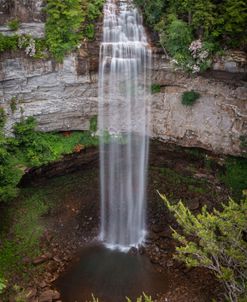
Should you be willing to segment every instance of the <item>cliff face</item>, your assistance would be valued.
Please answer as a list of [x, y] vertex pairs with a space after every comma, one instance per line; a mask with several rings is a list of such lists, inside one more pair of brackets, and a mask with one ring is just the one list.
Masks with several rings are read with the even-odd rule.
[[[168, 61], [159, 54], [154, 53], [153, 68], [153, 83], [161, 84], [161, 93], [153, 94], [150, 103], [151, 118], [150, 123], [151, 136], [166, 141], [171, 141], [181, 145], [192, 147], [200, 147], [220, 153], [239, 155], [243, 152], [240, 145], [240, 135], [247, 135], [247, 86], [244, 73], [246, 66], [243, 61], [237, 62], [221, 62], [219, 70], [238, 71], [242, 73], [227, 73], [220, 71], [202, 76], [189, 77], [179, 72], [175, 72]], [[83, 130], [88, 129], [91, 117], [97, 115], [97, 95], [99, 44], [101, 33], [101, 26], [99, 23], [96, 41], [89, 43], [83, 42], [81, 47], [77, 54], [72, 54], [64, 59], [64, 64], [58, 64], [50, 60], [36, 60], [29, 58], [22, 53], [5, 54], [0, 57], [0, 106], [4, 108], [8, 116], [6, 127], [6, 132], [10, 134], [12, 125], [23, 117], [33, 116], [38, 120], [40, 130], [47, 131]], [[193, 89], [197, 91], [202, 95], [196, 104], [191, 107], [186, 107], [181, 104], [181, 96], [183, 92]], [[34, 26], [33, 19], [31, 17], [25, 21], [32, 21], [21, 26], [20, 30], [30, 30], [30, 26]], [[43, 23], [34, 23], [37, 29], [42, 34]], [[6, 27], [0, 27], [0, 32], [6, 32]], [[38, 16], [39, 9], [35, 9]], [[35, 5], [39, 1], [33, 1]], [[229, 66], [234, 69], [229, 70]]]
[[12, 18], [16, 18], [16, 17], [22, 22], [39, 22], [43, 20], [44, 20], [44, 14], [42, 10], [44, 6], [44, 1], [42, 0], [0, 0], [0, 25], [2, 25], [8, 20]]
[[[172, 71], [169, 63], [166, 64], [164, 60], [157, 59], [154, 68], [153, 77], [153, 81], [160, 84], [162, 88], [160, 93], [153, 95], [151, 105], [151, 130], [153, 136], [165, 141], [172, 141], [180, 145], [201, 147], [218, 153], [235, 154], [233, 155], [241, 154], [243, 151], [240, 146], [240, 136], [247, 133], [247, 86], [243, 75], [223, 73], [209, 73], [203, 76], [199, 76], [189, 77], [181, 73]], [[181, 104], [181, 99], [182, 93], [192, 89], [199, 92], [201, 96], [193, 106], [185, 106]]]

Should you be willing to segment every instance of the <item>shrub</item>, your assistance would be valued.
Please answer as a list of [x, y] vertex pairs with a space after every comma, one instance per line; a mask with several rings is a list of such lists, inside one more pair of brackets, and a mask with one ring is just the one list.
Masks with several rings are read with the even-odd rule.
[[0, 293], [1, 295], [7, 286], [6, 284], [7, 282], [5, 279], [0, 277]]
[[95, 116], [91, 118], [90, 121], [90, 132], [94, 133], [97, 132], [98, 123], [97, 116]]
[[183, 230], [179, 232], [173, 229], [173, 236], [181, 245], [175, 249], [177, 252], [175, 258], [184, 262], [189, 267], [204, 267], [212, 271], [220, 282], [222, 282], [225, 288], [225, 294], [228, 301], [235, 302], [247, 296], [247, 243], [246, 239], [247, 225], [247, 200], [237, 203], [230, 199], [227, 205], [222, 205], [223, 209], [221, 212], [214, 209], [212, 213], [207, 212], [206, 206], [202, 208], [202, 212], [197, 215], [193, 215], [187, 207], [185, 207], [181, 201], [177, 204], [173, 205], [169, 202], [165, 196], [161, 196], [169, 210], [173, 213], [178, 223]]
[[240, 147], [246, 150], [247, 150], [247, 135], [241, 135], [239, 139], [240, 139]]
[[85, 21], [83, 25], [83, 30], [84, 36], [90, 40], [93, 40], [95, 36], [95, 19], [96, 21], [99, 17], [101, 15], [104, 2], [104, 0], [92, 0], [89, 2], [84, 3], [86, 4], [84, 9], [83, 14]]
[[8, 27], [13, 31], [17, 31], [19, 29], [20, 25], [20, 21], [18, 19], [14, 19], [8, 22]]
[[3, 52], [7, 51], [16, 50], [18, 46], [18, 36], [14, 35], [15, 36], [4, 36], [4, 35], [0, 33], [0, 53]]
[[158, 84], [152, 84], [151, 87], [151, 92], [152, 94], [159, 93], [161, 90], [161, 86]]
[[4, 127], [6, 120], [7, 116], [6, 118], [6, 114], [3, 108], [0, 107], [0, 130], [1, 132], [3, 127]]
[[45, 26], [46, 35], [46, 39], [49, 50], [53, 56], [57, 61], [62, 62], [64, 56], [77, 47], [82, 36], [80, 29], [82, 22], [85, 21], [82, 14], [81, 0], [66, 0], [61, 2], [60, 0], [48, 0], [46, 8], [47, 20]]
[[225, 165], [225, 170], [220, 176], [221, 181], [227, 185], [231, 190], [234, 197], [237, 198], [241, 198], [242, 194], [242, 191], [247, 189], [247, 159], [243, 158], [238, 158], [230, 157], [226, 160]]
[[161, 43], [168, 51], [171, 55], [171, 56], [175, 56], [177, 53], [184, 54], [189, 54], [189, 49], [188, 51], [189, 46], [193, 39], [191, 28], [188, 25], [188, 24], [183, 21], [178, 19], [174, 19], [168, 26], [166, 32], [164, 32], [161, 36]]
[[10, 101], [10, 108], [12, 113], [14, 113], [17, 109], [17, 98], [16, 97], [12, 97]]
[[191, 106], [200, 98], [200, 94], [196, 92], [193, 90], [189, 91], [187, 91], [182, 94], [182, 104], [186, 106]]

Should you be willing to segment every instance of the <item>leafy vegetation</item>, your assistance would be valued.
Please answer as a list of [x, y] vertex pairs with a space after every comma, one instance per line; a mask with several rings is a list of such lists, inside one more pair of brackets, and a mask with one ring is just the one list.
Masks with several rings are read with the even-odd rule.
[[18, 19], [14, 19], [8, 22], [8, 27], [13, 31], [17, 31], [19, 29], [20, 25], [20, 21]]
[[64, 1], [54, 0], [48, 0], [46, 8], [47, 17], [46, 26], [46, 39], [49, 50], [53, 56], [55, 58], [59, 61], [62, 61], [64, 56], [72, 50], [74, 50], [79, 44], [80, 39], [82, 38], [82, 34], [80, 30], [81, 24], [84, 20], [81, 11], [81, 0], [68, 0]]
[[10, 101], [10, 106], [12, 114], [13, 113], [17, 110], [17, 98], [16, 97], [12, 97]]
[[89, 39], [94, 39], [94, 21], [100, 16], [103, 4], [103, 0], [95, 0], [91, 1], [81, 0], [67, 0], [62, 2], [58, 0], [48, 0], [46, 8], [47, 17], [46, 26], [46, 42], [51, 53], [55, 59], [61, 62], [65, 55], [79, 47], [80, 42], [84, 36]]
[[247, 135], [241, 135], [240, 138], [240, 147], [245, 150], [247, 150]]
[[193, 90], [189, 91], [187, 91], [182, 94], [182, 104], [186, 106], [191, 106], [200, 98], [200, 94], [196, 92]]
[[155, 83], [151, 85], [151, 92], [152, 94], [159, 93], [161, 90], [161, 86], [159, 84], [155, 84]]
[[8, 210], [9, 221], [16, 221], [11, 228], [12, 240], [9, 240], [7, 234], [3, 231], [1, 234], [1, 238], [3, 238], [1, 251], [0, 254], [0, 278], [9, 278], [14, 273], [18, 273], [23, 274], [23, 258], [28, 257], [32, 258], [39, 254], [39, 239], [42, 233], [43, 228], [39, 222], [40, 217], [47, 211], [48, 207], [45, 195], [40, 194], [40, 192], [36, 192], [31, 196], [23, 196], [24, 199], [20, 201], [22, 205]]
[[7, 283], [5, 279], [0, 277], [0, 293], [1, 295], [7, 286], [6, 283]]
[[[98, 145], [98, 138], [90, 131], [70, 133], [66, 136], [62, 134], [54, 133], [46, 133], [35, 131], [37, 124], [34, 118], [29, 118], [18, 123], [14, 127], [14, 138], [8, 138], [4, 137], [2, 128], [0, 134], [0, 201], [8, 201], [17, 195], [17, 189], [16, 187], [26, 167], [33, 167], [42, 165], [58, 159], [64, 154], [67, 154], [77, 150], [77, 146], [87, 146]], [[0, 121], [2, 115], [2, 121], [0, 125], [3, 128], [5, 121], [5, 116], [3, 111], [0, 111]]]
[[16, 50], [18, 47], [18, 37], [17, 35], [11, 36], [4, 36], [4, 35], [0, 33], [0, 53], [7, 51], [9, 51]]
[[93, 0], [89, 1], [83, 0], [84, 7], [86, 7], [83, 10], [83, 15], [85, 19], [84, 25], [83, 26], [83, 30], [84, 36], [90, 40], [94, 39], [95, 35], [95, 20], [96, 20], [101, 16], [104, 2], [104, 0]]
[[174, 60], [174, 64], [190, 72], [195, 73], [205, 71], [211, 64], [213, 55], [225, 48], [240, 48], [245, 49], [247, 42], [246, 36], [247, 10], [247, 2], [240, 0], [226, 0], [222, 1], [212, 0], [200, 0], [196, 1], [188, 0], [176, 0], [172, 1], [168, 0], [163, 1], [161, 0], [156, 1], [150, 0], [135, 0], [136, 4], [142, 9], [146, 23], [155, 31], [157, 32], [160, 38], [160, 44], [167, 50]]
[[215, 210], [210, 214], [204, 206], [201, 213], [197, 215], [193, 215], [189, 209], [182, 204], [181, 200], [178, 204], [172, 205], [163, 194], [161, 196], [169, 210], [173, 213], [178, 223], [182, 229], [182, 231], [173, 230], [173, 236], [181, 245], [175, 249], [177, 252], [175, 258], [184, 262], [189, 267], [204, 267], [214, 272], [215, 276], [224, 285], [227, 299], [232, 302], [236, 302], [247, 296], [247, 265], [246, 261], [247, 253], [247, 243], [246, 239], [247, 223], [247, 199], [237, 203], [230, 199], [227, 205], [222, 205], [223, 211]]
[[[90, 40], [94, 39], [95, 33], [95, 21], [101, 14], [104, 0], [95, 0], [91, 1], [85, 0], [67, 0], [63, 1], [55, 0], [46, 0], [47, 4], [45, 9], [47, 16], [45, 27], [45, 39], [35, 39], [31, 36], [27, 35], [23, 35], [5, 36], [0, 33], [0, 53], [6, 51], [21, 49], [25, 50], [26, 54], [34, 58], [41, 59], [46, 58], [50, 55], [59, 62], [63, 61], [64, 56], [79, 47], [80, 47], [80, 41], [85, 38]], [[19, 28], [20, 24], [18, 20], [11, 20], [8, 24], [11, 30], [16, 30]]]
[[231, 190], [234, 197], [239, 199], [242, 195], [243, 190], [247, 190], [247, 159], [243, 158], [238, 158], [230, 157], [226, 160], [225, 165], [225, 171], [220, 173], [220, 178]]

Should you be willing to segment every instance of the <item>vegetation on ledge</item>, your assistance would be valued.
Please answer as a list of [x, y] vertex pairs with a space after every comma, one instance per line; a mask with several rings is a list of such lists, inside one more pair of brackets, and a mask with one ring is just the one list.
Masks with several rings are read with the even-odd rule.
[[212, 213], [208, 212], [206, 206], [203, 207], [201, 213], [194, 215], [181, 201], [177, 204], [171, 204], [164, 195], [161, 196], [169, 210], [173, 213], [182, 231], [173, 230], [173, 237], [180, 243], [176, 250], [175, 258], [184, 262], [189, 267], [203, 267], [207, 268], [213, 272], [219, 281], [224, 284], [227, 301], [235, 302], [240, 301], [245, 301], [247, 294], [247, 263], [246, 265], [247, 249], [246, 233], [247, 227], [247, 199], [237, 203], [230, 199], [228, 204], [222, 206], [224, 210], [220, 211], [214, 209]]
[[[75, 132], [67, 135], [56, 133], [44, 133], [35, 130], [37, 124], [34, 118], [29, 118], [18, 123], [14, 127], [14, 138], [6, 138], [3, 133], [3, 128], [5, 121], [4, 111], [2, 111], [0, 122], [1, 131], [0, 138], [0, 202], [6, 201], [10, 200], [16, 196], [18, 190], [17, 185], [24, 172], [27, 167], [36, 167], [59, 159], [64, 154], [68, 154], [79, 150], [84, 147], [98, 145], [98, 138], [94, 136], [92, 130], [81, 132]], [[94, 118], [91, 123], [94, 124]]]
[[182, 104], [186, 106], [190, 106], [194, 105], [195, 102], [200, 98], [200, 94], [199, 93], [194, 91], [195, 90], [190, 90], [192, 91], [187, 91], [183, 93], [182, 98]]
[[226, 0], [222, 1], [212, 0], [200, 0], [196, 1], [188, 0], [159, 0], [155, 1], [151, 0], [134, 0], [142, 10], [146, 22], [152, 30], [156, 31], [160, 38], [160, 43], [169, 53], [174, 60], [174, 64], [190, 72], [195, 73], [203, 71], [209, 67], [215, 54], [221, 54], [225, 49], [230, 48], [246, 49], [247, 43], [246, 34], [247, 12], [247, 2], [240, 0]]
[[[20, 35], [6, 36], [0, 33], [0, 53], [19, 49], [24, 50], [28, 56], [39, 59], [44, 58], [48, 58], [50, 55], [59, 62], [63, 61], [64, 56], [80, 47], [80, 42], [84, 39], [93, 40], [95, 36], [95, 22], [101, 14], [104, 1], [102, 0], [95, 0], [91, 1], [85, 0], [68, 0], [64, 1], [54, 0], [48, 0], [45, 10], [47, 17], [45, 28], [45, 39], [40, 39], [34, 38], [29, 35]], [[11, 30], [16, 31], [20, 25], [18, 20], [11, 20], [8, 24]]]

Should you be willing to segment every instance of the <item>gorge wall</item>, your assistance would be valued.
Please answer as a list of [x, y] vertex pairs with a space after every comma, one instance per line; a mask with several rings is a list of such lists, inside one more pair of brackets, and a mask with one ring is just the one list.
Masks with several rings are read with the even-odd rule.
[[[150, 124], [151, 137], [166, 141], [170, 141], [184, 146], [195, 147], [201, 147], [218, 153], [240, 155], [245, 151], [241, 146], [240, 136], [247, 135], [247, 86], [245, 73], [246, 69], [246, 61], [237, 62], [233, 60], [213, 65], [218, 71], [206, 73], [202, 76], [189, 76], [174, 70], [169, 61], [158, 51], [154, 50], [153, 63], [153, 83], [161, 85], [161, 92], [152, 95], [150, 102], [151, 119]], [[19, 52], [3, 54], [0, 57], [0, 105], [7, 114], [6, 133], [11, 134], [11, 129], [14, 123], [18, 121], [23, 117], [33, 116], [37, 119], [40, 131], [49, 131], [85, 130], [89, 128], [90, 119], [97, 114], [97, 96], [99, 43], [101, 35], [101, 25], [99, 24], [95, 42], [83, 42], [78, 52], [66, 57], [63, 64], [58, 64], [51, 60], [40, 60], [29, 58], [23, 53]], [[30, 26], [34, 35], [36, 27], [39, 35], [43, 28], [42, 17], [37, 13], [31, 18], [24, 14], [23, 21], [31, 23], [23, 23], [19, 31], [30, 31]], [[197, 103], [191, 107], [187, 107], [181, 104], [181, 93], [192, 89], [199, 92], [201, 96]], [[0, 26], [0, 33], [9, 34], [5, 26]]]

